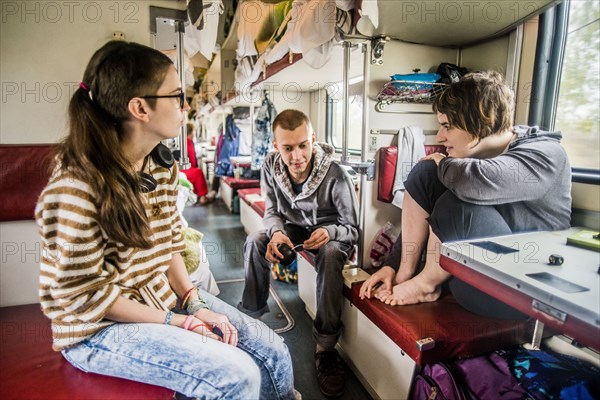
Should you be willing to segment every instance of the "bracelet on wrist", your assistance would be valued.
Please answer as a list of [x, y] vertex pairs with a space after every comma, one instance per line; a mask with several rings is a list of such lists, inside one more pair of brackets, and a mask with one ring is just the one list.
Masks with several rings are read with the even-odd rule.
[[188, 314], [192, 315], [196, 313], [199, 310], [203, 308], [209, 308], [205, 301], [201, 298], [194, 300], [190, 302], [186, 310], [187, 310]]
[[185, 309], [186, 307], [186, 303], [188, 300], [192, 291], [197, 288], [194, 286], [193, 286], [187, 290], [186, 291], [184, 295], [181, 299], [181, 309]]
[[170, 325], [172, 317], [173, 317], [173, 311], [168, 311], [165, 318], [164, 323], [166, 325]]
[[183, 329], [188, 330], [194, 320], [195, 319], [193, 315], [188, 315], [185, 320], [183, 325], [182, 326]]

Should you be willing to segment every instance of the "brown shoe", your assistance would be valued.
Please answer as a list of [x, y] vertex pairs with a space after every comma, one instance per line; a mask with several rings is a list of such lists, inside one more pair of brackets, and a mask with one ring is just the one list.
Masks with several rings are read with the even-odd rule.
[[329, 351], [322, 351], [315, 354], [315, 358], [317, 373], [317, 378], [321, 392], [328, 397], [337, 397], [342, 395], [344, 391], [345, 385], [344, 368], [341, 360], [336, 350], [331, 350]]

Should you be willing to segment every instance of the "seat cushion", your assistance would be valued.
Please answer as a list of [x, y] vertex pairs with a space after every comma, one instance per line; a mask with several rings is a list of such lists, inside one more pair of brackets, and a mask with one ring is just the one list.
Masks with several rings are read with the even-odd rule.
[[[376, 299], [360, 299], [359, 294], [362, 283], [356, 283], [350, 289], [344, 285], [345, 296], [355, 306], [419, 365], [454, 359], [479, 355], [484, 353], [527, 342], [532, 339], [534, 320], [504, 320], [482, 317], [466, 310], [450, 295], [444, 295], [436, 302], [404, 306], [389, 306]], [[428, 337], [435, 341], [434, 347], [426, 350], [418, 350], [417, 341]]]
[[50, 326], [50, 320], [43, 315], [39, 304], [24, 305], [0, 308], [1, 337], [0, 346], [0, 399], [76, 399], [87, 400], [150, 399], [165, 400], [173, 398], [174, 392], [169, 389], [122, 379], [84, 372], [74, 367], [58, 352], [52, 350], [52, 334]]
[[[238, 190], [238, 195], [240, 199], [246, 201], [246, 203], [251, 204], [255, 201], [257, 201], [253, 199], [261, 195], [261, 191], [260, 187], [255, 187], [251, 188], [243, 189]], [[248, 199], [252, 199], [252, 201], [248, 201]]]
[[51, 171], [51, 165], [55, 144], [41, 144], [39, 145], [0, 145], [0, 158], [1, 162], [0, 175], [0, 199], [2, 199], [2, 207], [0, 207], [0, 221], [34, 220], [34, 210], [38, 197], [48, 181]]
[[257, 202], [253, 202], [251, 206], [253, 210], [254, 210], [262, 217], [264, 217], [265, 209], [265, 202], [263, 201], [255, 201]]
[[[389, 203], [393, 202], [394, 195], [393, 191], [396, 169], [398, 154], [398, 150], [397, 146], [387, 146], [389, 147], [384, 147], [379, 150], [378, 184], [378, 200]], [[440, 145], [425, 145], [425, 153], [428, 155], [436, 152], [445, 153], [445, 147]]]
[[[389, 306], [376, 299], [360, 299], [359, 293], [363, 282], [356, 282], [349, 288], [344, 285], [344, 296], [374, 324], [419, 365], [472, 356], [527, 342], [533, 338], [534, 320], [503, 320], [483, 317], [472, 313], [463, 308], [451, 294], [444, 295], [436, 302], [404, 306]], [[417, 341], [428, 337], [435, 341], [434, 347], [426, 350], [418, 350]], [[310, 264], [314, 266], [316, 254], [304, 250], [299, 253]]]
[[233, 190], [248, 188], [260, 188], [260, 180], [235, 178], [233, 177], [224, 177], [224, 183], [230, 186]]

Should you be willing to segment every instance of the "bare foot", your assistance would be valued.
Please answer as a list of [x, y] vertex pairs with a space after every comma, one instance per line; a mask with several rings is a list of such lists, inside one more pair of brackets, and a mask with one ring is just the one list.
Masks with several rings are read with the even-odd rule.
[[375, 297], [375, 298], [379, 299], [382, 297], [390, 296], [393, 293], [389, 289], [384, 286], [386, 285], [380, 285], [372, 290], [371, 297]]
[[423, 284], [418, 279], [411, 279], [394, 286], [391, 294], [379, 297], [376, 295], [378, 299], [386, 304], [394, 306], [397, 305], [405, 305], [436, 301], [441, 296], [441, 289], [439, 286], [432, 288]]
[[413, 275], [409, 274], [404, 274], [402, 273], [402, 269], [400, 269], [396, 275], [394, 281], [396, 285], [399, 284], [400, 284], [411, 279]]

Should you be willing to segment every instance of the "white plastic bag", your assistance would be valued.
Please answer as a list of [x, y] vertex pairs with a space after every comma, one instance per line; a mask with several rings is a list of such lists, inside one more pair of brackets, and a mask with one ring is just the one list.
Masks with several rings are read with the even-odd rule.
[[216, 296], [220, 293], [217, 283], [210, 269], [209, 261], [208, 260], [205, 249], [201, 240], [198, 245], [199, 247], [199, 263], [198, 267], [195, 271], [190, 274], [190, 278], [195, 286], [199, 287]]
[[370, 255], [370, 260], [373, 267], [381, 267], [385, 259], [392, 249], [394, 244], [398, 237], [400, 229], [394, 226], [389, 220], [377, 233], [374, 238], [371, 246]]

